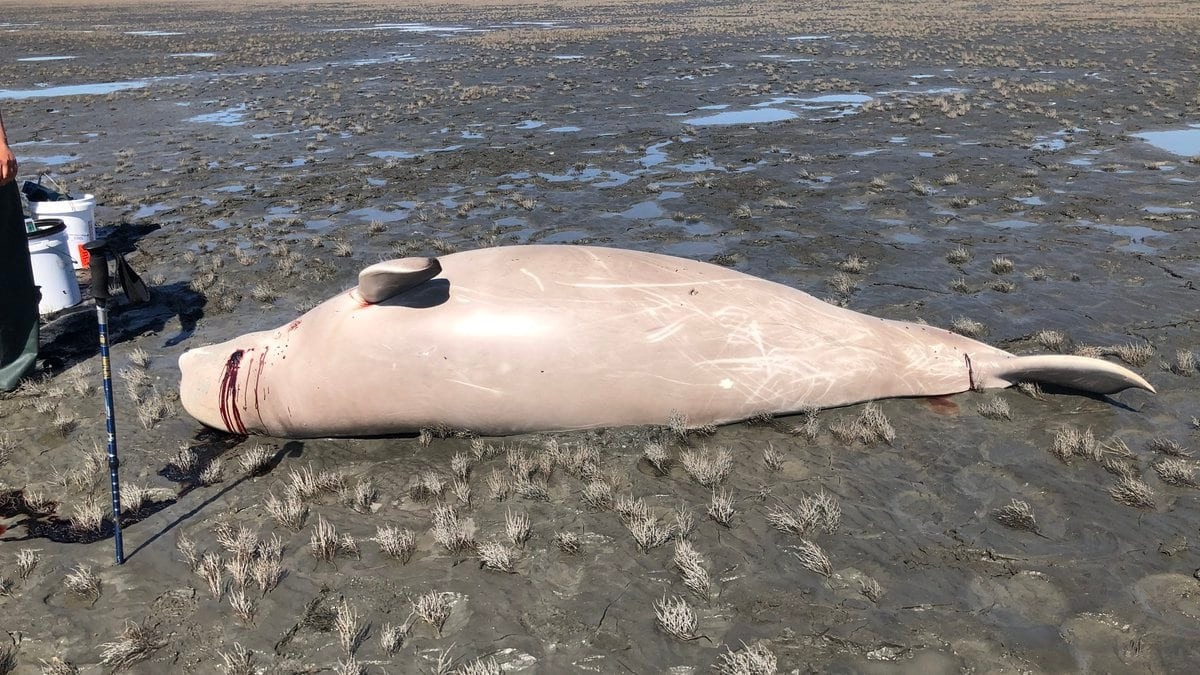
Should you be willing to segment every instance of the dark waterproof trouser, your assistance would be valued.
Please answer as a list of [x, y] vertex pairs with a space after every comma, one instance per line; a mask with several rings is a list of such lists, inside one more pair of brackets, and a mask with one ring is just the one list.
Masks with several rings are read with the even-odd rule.
[[13, 389], [21, 377], [34, 365], [37, 356], [39, 319], [38, 308], [41, 293], [34, 284], [24, 223], [24, 216], [16, 180], [0, 187], [0, 392]]

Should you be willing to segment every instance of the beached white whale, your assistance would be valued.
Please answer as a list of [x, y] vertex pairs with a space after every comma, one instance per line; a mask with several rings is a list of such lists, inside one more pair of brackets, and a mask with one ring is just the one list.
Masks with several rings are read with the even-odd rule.
[[409, 432], [441, 426], [492, 435], [624, 425], [662, 424], [679, 412], [692, 424], [725, 424], [764, 413], [779, 414], [893, 397], [942, 395], [1033, 381], [1107, 394], [1133, 387], [1154, 391], [1149, 382], [1127, 369], [1100, 359], [1061, 355], [1017, 356], [939, 328], [872, 317], [822, 302], [801, 291], [719, 266], [657, 254], [606, 248], [546, 245], [479, 249], [433, 259], [413, 258], [383, 262], [361, 271], [359, 287], [335, 296], [286, 326], [191, 350], [180, 357], [182, 404], [193, 417], [209, 426], [233, 432], [288, 437], [365, 436]]

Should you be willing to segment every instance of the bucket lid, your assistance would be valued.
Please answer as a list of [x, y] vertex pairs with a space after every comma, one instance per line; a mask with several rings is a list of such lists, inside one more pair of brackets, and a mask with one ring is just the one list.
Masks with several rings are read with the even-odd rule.
[[59, 219], [38, 219], [35, 222], [36, 231], [27, 235], [29, 240], [33, 240], [52, 236], [67, 229], [65, 223]]

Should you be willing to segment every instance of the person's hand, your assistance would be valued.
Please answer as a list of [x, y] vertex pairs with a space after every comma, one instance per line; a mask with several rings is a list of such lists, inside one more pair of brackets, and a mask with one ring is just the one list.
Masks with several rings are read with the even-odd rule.
[[0, 185], [6, 184], [17, 177], [18, 166], [16, 158], [10, 148], [4, 144], [0, 144]]

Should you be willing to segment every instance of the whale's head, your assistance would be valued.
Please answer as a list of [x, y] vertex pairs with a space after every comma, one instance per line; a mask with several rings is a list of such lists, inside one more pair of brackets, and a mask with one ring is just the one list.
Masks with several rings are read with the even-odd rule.
[[187, 413], [206, 426], [236, 434], [244, 434], [262, 431], [256, 390], [261, 374], [263, 360], [268, 352], [268, 332], [248, 334], [223, 343], [191, 349], [179, 356], [180, 382], [180, 400]]

